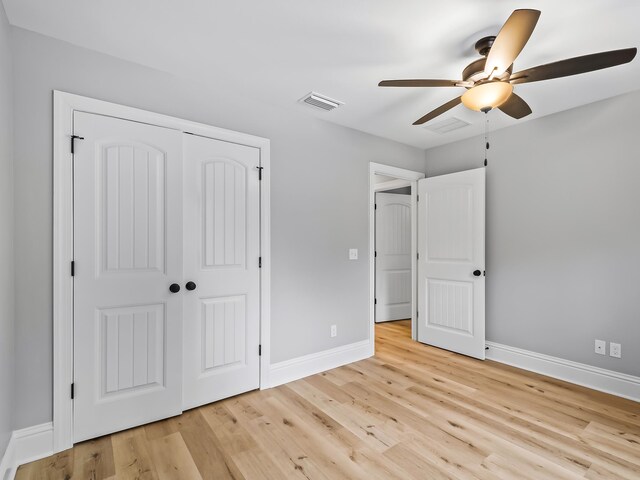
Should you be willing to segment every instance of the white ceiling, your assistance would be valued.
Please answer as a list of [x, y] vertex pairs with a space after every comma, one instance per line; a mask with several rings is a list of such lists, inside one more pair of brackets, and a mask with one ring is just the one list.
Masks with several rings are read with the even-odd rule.
[[[532, 0], [528, 2], [505, 0], [461, 0], [440, 2], [420, 0], [162, 0], [3, 0], [10, 22], [16, 26], [174, 74], [233, 89], [246, 96], [267, 98], [268, 102], [287, 108], [301, 109], [319, 118], [419, 147], [427, 148], [482, 133], [483, 115], [458, 106], [439, 119], [457, 117], [473, 124], [457, 131], [442, 135], [411, 125], [414, 120], [460, 93], [458, 88], [420, 89], [377, 88], [378, 80], [401, 78], [459, 78], [464, 67], [477, 57], [472, 45], [482, 36], [495, 33], [515, 8], [535, 8], [543, 11], [537, 28], [515, 65], [516, 70], [579, 55], [640, 45], [640, 1], [630, 0]], [[569, 78], [516, 86], [516, 92], [527, 100], [535, 113], [518, 122], [497, 111], [489, 113], [491, 130], [638, 89], [640, 57], [630, 64]], [[312, 90], [345, 102], [344, 106], [332, 112], [318, 112], [295, 101]]]

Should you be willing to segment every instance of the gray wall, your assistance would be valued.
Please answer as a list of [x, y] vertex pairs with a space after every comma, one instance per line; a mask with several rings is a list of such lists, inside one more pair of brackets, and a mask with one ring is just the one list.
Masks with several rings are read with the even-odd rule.
[[[16, 273], [16, 427], [23, 427], [51, 420], [52, 356], [52, 89], [58, 89], [270, 138], [272, 145], [272, 363], [362, 340], [368, 337], [368, 166], [371, 161], [424, 171], [425, 163], [423, 151], [312, 118], [294, 103], [300, 92], [292, 92], [292, 110], [277, 109], [219, 89], [213, 84], [202, 85], [19, 29], [13, 29], [15, 100], [15, 146], [16, 261], [22, 266]], [[359, 248], [359, 261], [348, 261], [348, 248]], [[330, 324], [338, 324], [338, 338], [330, 338]]]
[[14, 359], [13, 338], [14, 334], [13, 245], [13, 156], [12, 107], [13, 103], [12, 92], [12, 72], [10, 42], [10, 30], [3, 7], [0, 1], [0, 458], [2, 458], [7, 445], [12, 428], [12, 396], [14, 373]]
[[[640, 375], [640, 124], [640, 91], [524, 123], [491, 134], [487, 184], [487, 339], [504, 344], [634, 375]], [[483, 141], [477, 138], [426, 151], [428, 177], [482, 166]], [[622, 360], [594, 354], [595, 338], [622, 343]]]

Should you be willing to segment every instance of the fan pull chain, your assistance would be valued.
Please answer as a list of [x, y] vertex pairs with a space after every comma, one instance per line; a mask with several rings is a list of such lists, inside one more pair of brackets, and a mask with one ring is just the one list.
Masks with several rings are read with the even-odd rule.
[[487, 158], [488, 156], [488, 150], [490, 149], [490, 145], [488, 139], [488, 127], [489, 121], [488, 114], [489, 110], [488, 110], [484, 112], [485, 114], [484, 137], [484, 143], [485, 151], [484, 166], [487, 166], [488, 162]]

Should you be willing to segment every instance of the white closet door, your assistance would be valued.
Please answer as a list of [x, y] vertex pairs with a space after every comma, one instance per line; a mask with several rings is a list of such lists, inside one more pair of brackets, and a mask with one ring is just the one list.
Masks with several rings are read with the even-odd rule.
[[259, 228], [260, 198], [259, 174], [260, 156], [257, 148], [186, 134], [184, 138], [185, 186], [184, 206], [185, 224], [184, 231], [185, 253], [184, 276], [186, 282], [193, 282], [194, 289], [185, 292], [184, 327], [185, 348], [184, 355], [184, 392], [183, 407], [187, 409], [258, 388], [259, 382], [260, 278], [259, 274], [260, 234]]
[[381, 322], [411, 318], [412, 283], [411, 278], [411, 196], [407, 195], [383, 193], [376, 193], [375, 243], [376, 291], [375, 322]]
[[422, 342], [481, 359], [485, 357], [485, 168], [461, 172], [419, 180], [418, 237], [419, 251], [418, 274], [418, 340]]
[[181, 132], [115, 118], [85, 113], [74, 113], [74, 132], [85, 139], [77, 142], [74, 160], [74, 249], [75, 267], [74, 290], [74, 367], [75, 389], [74, 416], [74, 442], [81, 441], [181, 413], [182, 375], [182, 295], [169, 292], [170, 284], [182, 281], [182, 207]]

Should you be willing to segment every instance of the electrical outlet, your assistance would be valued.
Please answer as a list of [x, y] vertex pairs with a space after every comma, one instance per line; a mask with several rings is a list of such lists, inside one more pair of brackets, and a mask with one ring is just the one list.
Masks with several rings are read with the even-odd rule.
[[358, 249], [349, 249], [349, 260], [357, 260], [358, 258]]
[[610, 342], [610, 356], [613, 357], [617, 358], [621, 358], [621, 344], [617, 343]]
[[337, 325], [331, 325], [330, 335], [332, 338], [337, 336]]
[[598, 354], [602, 355], [606, 355], [606, 341], [596, 339], [595, 342], [595, 353]]

